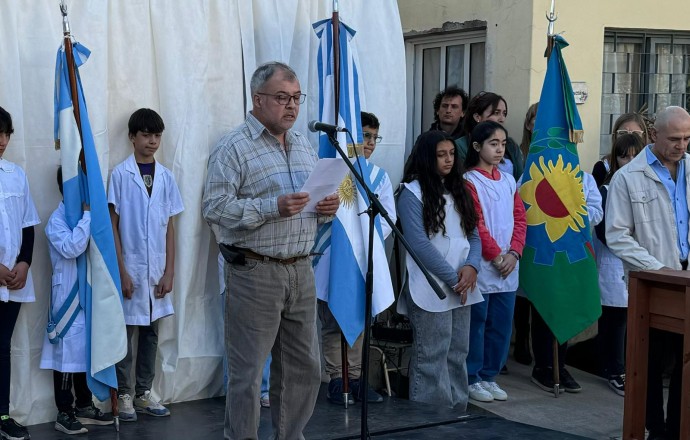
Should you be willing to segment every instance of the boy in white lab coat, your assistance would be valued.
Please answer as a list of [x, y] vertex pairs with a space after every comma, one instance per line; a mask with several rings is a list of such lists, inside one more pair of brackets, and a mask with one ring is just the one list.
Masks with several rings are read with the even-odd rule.
[[[155, 416], [169, 416], [169, 410], [155, 400], [151, 394], [151, 388], [154, 378], [158, 336], [158, 319], [173, 314], [172, 302], [169, 296], [173, 286], [175, 247], [172, 217], [184, 210], [180, 194], [172, 173], [153, 158], [159, 147], [164, 126], [162, 118], [152, 109], [139, 109], [132, 114], [128, 122], [129, 138], [133, 145], [134, 153], [113, 169], [109, 186], [108, 199], [121, 278], [125, 321], [127, 325], [128, 347], [127, 355], [117, 366], [120, 421], [136, 421], [138, 411]], [[132, 361], [132, 337], [138, 329], [138, 346], [135, 372], [136, 388], [131, 387]]]
[[34, 237], [34, 225], [41, 223], [30, 193], [27, 177], [21, 167], [2, 158], [14, 130], [10, 114], [0, 106], [0, 438], [27, 439], [31, 437], [26, 429], [9, 416], [11, 367], [11, 341], [21, 304], [35, 301], [34, 289], [31, 274], [29, 270], [32, 260]]
[[[78, 291], [72, 297], [72, 290], [78, 276], [76, 259], [86, 251], [89, 242], [91, 214], [88, 205], [84, 205], [83, 215], [73, 230], [68, 225], [63, 201], [47, 221], [45, 232], [48, 239], [49, 253], [53, 269], [50, 308], [50, 322], [58, 324], [60, 335], [52, 338], [46, 333], [43, 345], [40, 368], [53, 370], [54, 394], [58, 413], [56, 418], [55, 429], [67, 434], [77, 434], [89, 432], [83, 424], [108, 425], [113, 423], [113, 415], [102, 413], [93, 403], [85, 372], [87, 367], [85, 317], [83, 307], [77, 307], [75, 313], [70, 306], [64, 316], [59, 315], [66, 303], [78, 302]], [[63, 194], [62, 169], [58, 167], [57, 176], [58, 189]], [[63, 325], [71, 320], [71, 324]]]

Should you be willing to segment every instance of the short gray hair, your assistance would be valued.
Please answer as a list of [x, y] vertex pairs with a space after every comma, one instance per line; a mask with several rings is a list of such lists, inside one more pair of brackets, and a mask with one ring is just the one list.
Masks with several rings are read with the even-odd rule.
[[276, 72], [281, 71], [285, 73], [286, 79], [293, 81], [297, 81], [297, 75], [293, 69], [288, 65], [284, 63], [276, 61], [272, 61], [263, 64], [258, 67], [253, 74], [250, 83], [250, 90], [253, 97], [258, 90], [262, 88], [264, 85]]
[[670, 122], [674, 117], [688, 117], [689, 115], [687, 110], [682, 107], [676, 106], [670, 106], [663, 109], [657, 113], [654, 125], [654, 129], [658, 130], [666, 128]]

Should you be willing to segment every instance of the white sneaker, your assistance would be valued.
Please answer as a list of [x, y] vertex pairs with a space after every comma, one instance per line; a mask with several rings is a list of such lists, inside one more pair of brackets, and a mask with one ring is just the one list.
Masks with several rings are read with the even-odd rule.
[[494, 400], [493, 396], [488, 390], [484, 389], [481, 382], [477, 382], [469, 385], [469, 398], [481, 402], [490, 402]]
[[506, 401], [508, 397], [507, 393], [499, 387], [496, 382], [490, 382], [482, 381], [481, 384], [483, 389], [489, 392], [492, 396], [494, 400], [501, 401]]
[[136, 411], [134, 410], [132, 398], [129, 394], [123, 394], [119, 395], [118, 399], [119, 419], [122, 421], [137, 421], [137, 416]]

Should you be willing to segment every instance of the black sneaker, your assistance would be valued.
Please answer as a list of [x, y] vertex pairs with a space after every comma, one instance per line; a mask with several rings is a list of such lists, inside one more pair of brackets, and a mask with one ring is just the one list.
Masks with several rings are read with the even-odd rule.
[[375, 391], [371, 387], [367, 387], [366, 393], [364, 391], [360, 386], [360, 379], [351, 379], [350, 382], [350, 390], [356, 401], [363, 401], [363, 394], [366, 394], [367, 402], [372, 403], [380, 403], [384, 400], [382, 396]]
[[[330, 402], [335, 404], [344, 405], [343, 390], [343, 378], [335, 378], [330, 380], [327, 393], [327, 398]], [[354, 399], [351, 389], [348, 399], [347, 405], [354, 404]]]
[[9, 440], [27, 440], [31, 438], [26, 428], [18, 423], [7, 415], [0, 416], [0, 437]]
[[87, 433], [88, 431], [77, 419], [73, 409], [68, 412], [64, 412], [62, 411], [58, 412], [55, 425], [56, 430], [70, 435]]
[[573, 393], [578, 393], [583, 389], [575, 380], [565, 368], [561, 368], [559, 373], [560, 377], [561, 386], [565, 389], [566, 392]]
[[84, 408], [76, 408], [75, 413], [77, 419], [81, 424], [86, 425], [110, 425], [114, 423], [114, 419], [111, 413], [104, 413], [98, 408], [92, 402], [91, 405]]
[[617, 394], [621, 396], [625, 396], [625, 374], [610, 376], [608, 380], [609, 387]]
[[[553, 392], [554, 385], [553, 374], [553, 368], [541, 368], [534, 366], [531, 378], [531, 382], [538, 386], [540, 388], [548, 392]], [[559, 389], [561, 393], [565, 391], [561, 377], [561, 381]]]
[[499, 373], [499, 374], [504, 375], [510, 374], [509, 373], [507, 366], [507, 365], [504, 364], [501, 369]]

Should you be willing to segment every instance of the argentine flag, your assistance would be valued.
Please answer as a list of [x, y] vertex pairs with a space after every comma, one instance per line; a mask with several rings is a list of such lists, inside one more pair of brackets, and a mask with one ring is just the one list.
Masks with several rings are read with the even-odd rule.
[[[73, 47], [81, 128], [81, 134], [73, 112], [73, 104], [70, 92], [69, 71], [64, 47], [58, 48], [55, 77], [55, 140], [60, 145], [63, 176], [63, 189], [66, 218], [69, 226], [73, 228], [82, 216], [82, 203], [89, 203], [91, 211], [91, 235], [87, 251], [77, 258], [79, 303], [85, 312], [87, 331], [86, 351], [87, 355], [87, 382], [92, 392], [101, 402], [109, 398], [111, 388], [118, 388], [114, 364], [125, 357], [127, 351], [125, 322], [122, 307], [122, 298], [118, 266], [105, 189], [86, 107], [78, 69], [88, 58], [90, 51], [76, 42]], [[82, 146], [87, 174], [83, 173], [80, 163], [80, 154]]]
[[[328, 302], [331, 310], [349, 344], [353, 344], [364, 329], [365, 317], [365, 283], [367, 266], [369, 219], [366, 214], [358, 215], [368, 208], [366, 193], [349, 174], [339, 188], [341, 204], [334, 220], [319, 229], [314, 250], [319, 255], [313, 261], [316, 279], [317, 297]], [[320, 42], [317, 60], [319, 77], [319, 120], [348, 128], [357, 144], [362, 145], [362, 130], [360, 117], [359, 80], [357, 55], [350, 43], [356, 32], [343, 23], [339, 23], [340, 71], [339, 83], [334, 85], [333, 36], [333, 23], [329, 18], [312, 25]], [[383, 242], [381, 220], [378, 215], [375, 220], [374, 245], [374, 269], [372, 311], [375, 315], [386, 309], [394, 300], [393, 289]], [[355, 167], [363, 176], [368, 187], [373, 191], [384, 176], [384, 171], [361, 157], [355, 163]], [[325, 135], [319, 137], [319, 157], [324, 158], [336, 157], [337, 153]], [[335, 109], [335, 87], [339, 89], [339, 106], [337, 115]], [[345, 133], [339, 133], [339, 142], [342, 147], [347, 145]]]

